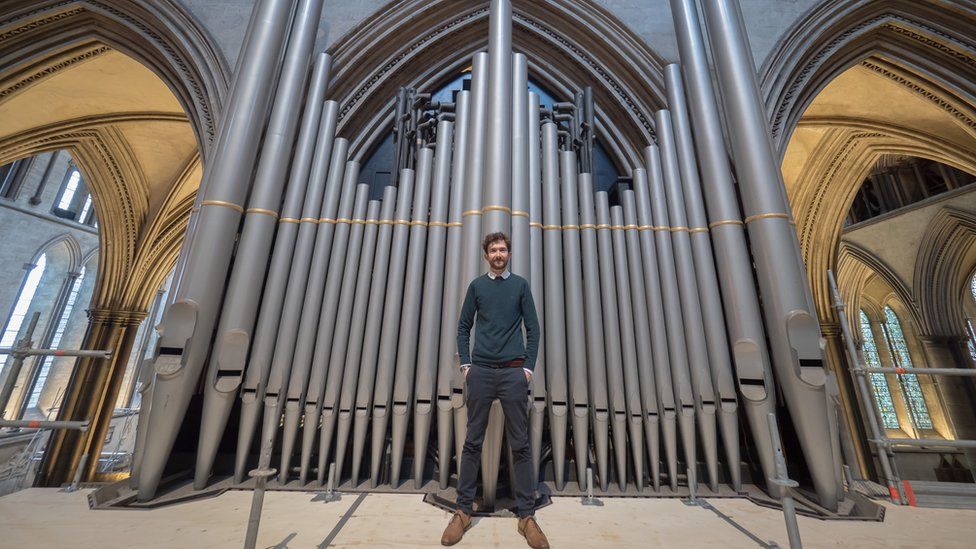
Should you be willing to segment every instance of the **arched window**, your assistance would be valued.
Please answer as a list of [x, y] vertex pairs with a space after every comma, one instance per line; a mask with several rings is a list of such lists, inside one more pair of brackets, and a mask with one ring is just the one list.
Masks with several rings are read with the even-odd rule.
[[[899, 383], [906, 398], [907, 404], [915, 427], [922, 429], [932, 429], [933, 425], [917, 377], [913, 374], [898, 374]], [[885, 320], [884, 326], [889, 349], [895, 367], [908, 368], [914, 367], [900, 321], [890, 306], [884, 306]]]
[[[65, 332], [81, 287], [85, 274], [85, 269], [83, 266], [78, 275], [72, 284], [68, 298], [49, 346], [52, 349], [57, 349]], [[37, 406], [51, 367], [55, 357], [51, 356], [46, 356], [31, 390], [31, 395], [27, 407], [32, 408]]]
[[[885, 374], [873, 372], [869, 374], [875, 397], [882, 419], [884, 429], [899, 429], [899, 424], [889, 386]], [[860, 327], [862, 339], [862, 354], [867, 367], [873, 368], [882, 366], [874, 337], [868, 317], [864, 310], [860, 310]]]
[[[11, 347], [16, 344], [17, 338], [45, 269], [47, 261], [46, 254], [42, 254], [30, 271], [27, 275], [13, 310], [7, 322], [0, 340], [0, 347]], [[2, 371], [8, 356], [0, 353], [0, 373]]]

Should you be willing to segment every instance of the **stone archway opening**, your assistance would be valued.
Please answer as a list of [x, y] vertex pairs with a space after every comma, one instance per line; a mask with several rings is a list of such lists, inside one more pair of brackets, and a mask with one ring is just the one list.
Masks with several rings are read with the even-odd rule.
[[[151, 329], [143, 324], [177, 258], [215, 129], [213, 114], [226, 87], [224, 66], [194, 22], [168, 3], [125, 9], [94, 0], [73, 3], [23, 2], [5, 11], [1, 21], [0, 72], [0, 166], [20, 166], [0, 202], [0, 222], [11, 229], [28, 227], [18, 236], [26, 245], [54, 228], [86, 243], [73, 268], [58, 270], [62, 280], [40, 344], [113, 350], [108, 365], [80, 359], [65, 365], [61, 359], [31, 370], [32, 390], [24, 392], [22, 411], [46, 410], [51, 419], [89, 418], [94, 426], [88, 433], [56, 432], [48, 443], [39, 482], [61, 483], [74, 469], [82, 453], [99, 454], [118, 406], [126, 407], [134, 392], [137, 338]], [[95, 478], [105, 465], [95, 458], [89, 459], [84, 478]], [[12, 257], [18, 250], [9, 249], [3, 261], [23, 264], [31, 258]], [[9, 312], [8, 304], [0, 302], [0, 315]], [[53, 393], [45, 385], [59, 385]]]
[[[827, 280], [828, 268], [837, 273], [844, 299], [852, 311], [880, 275], [899, 296], [905, 318], [911, 318], [915, 333], [906, 337], [920, 353], [932, 337], [950, 335], [931, 333], [916, 280], [919, 245], [930, 219], [941, 208], [967, 197], [972, 189], [966, 188], [976, 173], [976, 95], [958, 79], [973, 72], [974, 50], [947, 20], [925, 18], [931, 14], [916, 11], [909, 16], [902, 5], [837, 7], [833, 22], [827, 25], [824, 13], [815, 13], [800, 28], [816, 20], [826, 25], [818, 36], [795, 33], [765, 67], [767, 101], [771, 106], [774, 140], [783, 158], [782, 169], [816, 309], [825, 332], [840, 334]], [[841, 382], [849, 429], [863, 432], [840, 348], [827, 352]], [[810, 50], [785, 52], [803, 42]], [[836, 335], [828, 339], [829, 347], [842, 344]], [[867, 445], [862, 437], [862, 456]]]

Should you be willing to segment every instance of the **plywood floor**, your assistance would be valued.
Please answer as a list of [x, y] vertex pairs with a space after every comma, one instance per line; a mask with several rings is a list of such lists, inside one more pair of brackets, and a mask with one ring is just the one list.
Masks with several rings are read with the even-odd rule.
[[[153, 510], [89, 510], [85, 490], [69, 494], [53, 489], [29, 489], [0, 498], [0, 547], [88, 547], [111, 548], [152, 547], [184, 547], [233, 548], [242, 546], [252, 493], [233, 490], [214, 498]], [[582, 507], [579, 498], [558, 497], [537, 515], [554, 548], [567, 547], [683, 547], [761, 547], [771, 543], [788, 547], [782, 514], [739, 499], [709, 499], [710, 508], [690, 507], [675, 499], [603, 499], [604, 507]], [[259, 537], [258, 547], [436, 547], [449, 514], [425, 503], [416, 495], [376, 494], [344, 494], [341, 501], [328, 503], [313, 501], [314, 493], [267, 492]], [[888, 507], [885, 522], [822, 521], [800, 516], [800, 527], [805, 547], [976, 547], [976, 511]], [[486, 518], [478, 521], [458, 547], [525, 547], [523, 539], [516, 532], [516, 519]]]

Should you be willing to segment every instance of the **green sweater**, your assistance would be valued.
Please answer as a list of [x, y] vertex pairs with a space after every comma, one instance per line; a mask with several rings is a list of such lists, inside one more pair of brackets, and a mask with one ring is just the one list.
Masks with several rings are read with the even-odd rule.
[[[493, 279], [486, 274], [475, 278], [468, 287], [458, 322], [457, 343], [461, 365], [470, 364], [497, 364], [521, 358], [525, 360], [523, 368], [533, 370], [537, 355], [540, 336], [540, 331], [536, 311], [529, 284], [524, 278], [510, 273], [507, 279], [498, 276]], [[473, 354], [470, 350], [470, 333], [475, 320], [477, 319]], [[521, 328], [524, 321], [527, 344], [524, 345]]]

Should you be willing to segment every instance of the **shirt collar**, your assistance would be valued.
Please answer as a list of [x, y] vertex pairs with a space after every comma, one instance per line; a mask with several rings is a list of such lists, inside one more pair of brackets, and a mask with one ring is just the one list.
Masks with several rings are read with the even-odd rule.
[[[507, 280], [511, 274], [509, 270], [506, 269], [501, 275], [500, 275], [503, 280]], [[498, 275], [495, 275], [490, 269], [487, 273], [487, 275], [490, 279], [494, 280], [496, 279]]]

